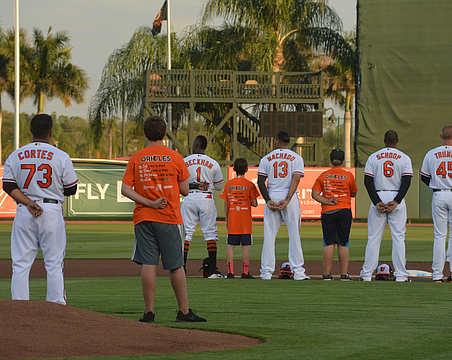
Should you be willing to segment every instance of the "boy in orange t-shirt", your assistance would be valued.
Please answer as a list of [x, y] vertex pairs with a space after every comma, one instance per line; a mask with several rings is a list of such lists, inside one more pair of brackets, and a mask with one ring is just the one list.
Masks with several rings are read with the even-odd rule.
[[335, 243], [338, 248], [338, 255], [341, 273], [340, 277], [342, 281], [350, 281], [353, 279], [348, 275], [349, 252], [349, 235], [352, 222], [351, 203], [351, 197], [355, 197], [358, 189], [353, 174], [340, 168], [344, 161], [345, 155], [343, 151], [339, 149], [333, 149], [330, 155], [330, 161], [333, 167], [321, 174], [316, 180], [312, 189], [312, 198], [322, 204], [322, 212], [321, 219], [324, 242], [323, 257], [323, 280], [332, 280], [331, 271], [333, 260]]
[[224, 209], [227, 228], [228, 232], [227, 247], [227, 259], [228, 273], [227, 278], [234, 278], [233, 259], [233, 252], [235, 245], [242, 245], [242, 255], [243, 269], [241, 278], [255, 279], [249, 272], [249, 265], [250, 251], [249, 247], [252, 243], [252, 225], [251, 206], [256, 207], [258, 206], [257, 198], [259, 194], [255, 184], [243, 177], [248, 170], [248, 164], [245, 158], [237, 158], [234, 163], [234, 167], [237, 177], [228, 181], [225, 186], [220, 196], [224, 201]]

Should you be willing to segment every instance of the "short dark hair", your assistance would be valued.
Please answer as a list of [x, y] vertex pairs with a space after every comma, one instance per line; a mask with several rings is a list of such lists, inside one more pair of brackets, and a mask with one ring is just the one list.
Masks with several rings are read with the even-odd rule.
[[392, 130], [388, 130], [385, 134], [384, 141], [387, 144], [393, 144], [397, 143], [398, 137], [398, 135], [396, 131]]
[[278, 140], [284, 143], [289, 143], [290, 141], [290, 137], [288, 133], [284, 131], [280, 131], [276, 134], [275, 139], [276, 140]]
[[32, 118], [30, 125], [30, 128], [31, 132], [35, 138], [42, 138], [48, 135], [53, 126], [53, 122], [51, 116], [47, 114], [38, 114]]
[[441, 136], [442, 134], [442, 139], [447, 140], [452, 139], [452, 125], [445, 125], [442, 129]]
[[245, 174], [248, 167], [248, 164], [246, 159], [242, 158], [237, 158], [234, 162], [233, 169], [237, 174], [238, 175], [243, 175]]
[[207, 138], [203, 135], [199, 135], [195, 138], [194, 143], [195, 143], [199, 145], [202, 150], [205, 150], [207, 146]]
[[146, 138], [150, 141], [154, 141], [163, 140], [164, 137], [166, 133], [166, 129], [167, 127], [166, 123], [161, 117], [157, 116], [151, 116], [146, 119], [144, 123], [144, 130]]

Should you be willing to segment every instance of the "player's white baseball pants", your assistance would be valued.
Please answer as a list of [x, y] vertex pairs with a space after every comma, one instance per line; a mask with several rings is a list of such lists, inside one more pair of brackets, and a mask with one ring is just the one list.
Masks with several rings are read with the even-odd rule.
[[[289, 238], [289, 248], [288, 257], [291, 269], [294, 274], [294, 280], [302, 280], [306, 278], [305, 270], [303, 267], [304, 261], [300, 238], [301, 213], [298, 196], [295, 193], [286, 208], [280, 211], [274, 211], [270, 210], [265, 205], [264, 214], [264, 240], [261, 261], [261, 279], [270, 279], [275, 269], [276, 258], [275, 257], [275, 241], [279, 228], [284, 220], [287, 229]], [[285, 198], [285, 194], [281, 194], [280, 198], [272, 194], [271, 199], [277, 203]]]
[[66, 304], [63, 271], [63, 263], [66, 245], [66, 239], [65, 224], [61, 205], [57, 204], [38, 203], [43, 209], [43, 214], [34, 219], [25, 205], [18, 205], [16, 214], [12, 230], [11, 251], [13, 272], [11, 286], [12, 300], [29, 300], [29, 273], [40, 247], [42, 249], [47, 275], [47, 293], [46, 300], [52, 302], [62, 304]]
[[[374, 204], [371, 204], [368, 216], [368, 241], [365, 254], [365, 261], [360, 274], [363, 279], [371, 279], [372, 274], [378, 265], [380, 246], [384, 230], [387, 222], [389, 225], [393, 244], [392, 249], [392, 260], [396, 276], [396, 281], [407, 281], [409, 274], [406, 269], [406, 255], [405, 242], [406, 224], [407, 216], [405, 198], [393, 211], [389, 212], [380, 213]], [[379, 191], [380, 200], [385, 204], [394, 199], [398, 192], [396, 191]]]
[[217, 240], [217, 225], [216, 221], [217, 215], [217, 211], [213, 197], [213, 194], [209, 194], [202, 192], [194, 192], [185, 197], [181, 209], [184, 225], [186, 233], [185, 240], [191, 241], [197, 225], [199, 221], [205, 240], [205, 241], [212, 240]]
[[[442, 279], [444, 266], [446, 261], [446, 241], [448, 226], [452, 225], [452, 191], [439, 191], [433, 193], [432, 202], [432, 214], [434, 229], [433, 259], [432, 268], [432, 279], [435, 280]], [[452, 242], [452, 227], [449, 231], [449, 239], [448, 250], [450, 255]], [[452, 272], [452, 263], [450, 263], [450, 268]]]

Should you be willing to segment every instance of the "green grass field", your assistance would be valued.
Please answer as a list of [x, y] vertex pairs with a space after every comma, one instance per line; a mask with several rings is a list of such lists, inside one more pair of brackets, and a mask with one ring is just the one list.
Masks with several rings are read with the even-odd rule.
[[[67, 228], [68, 241], [66, 255], [66, 259], [129, 259], [132, 253], [134, 237], [132, 224], [102, 224], [68, 223]], [[432, 262], [433, 230], [431, 226], [408, 226], [406, 236], [407, 262]], [[301, 225], [301, 234], [302, 244], [305, 260], [311, 261], [321, 260], [323, 247], [321, 225], [312, 223]], [[350, 261], [364, 261], [364, 256], [367, 239], [367, 227], [363, 224], [354, 224], [352, 228], [350, 238]], [[194, 238], [190, 246], [189, 259], [202, 259], [206, 257], [206, 246], [199, 225]], [[10, 259], [10, 235], [12, 224], [6, 223], [0, 223], [0, 259]], [[255, 223], [253, 227], [253, 239], [254, 243], [251, 247], [251, 260], [260, 260], [263, 240], [263, 223]], [[287, 261], [288, 239], [286, 228], [281, 226], [276, 243], [276, 256], [277, 260]], [[380, 262], [390, 262], [392, 243], [388, 226], [384, 234], [381, 249]], [[218, 229], [219, 240], [218, 245], [218, 259], [226, 259], [226, 226], [219, 224]], [[240, 249], [236, 249], [236, 257], [241, 256]]]
[[[206, 324], [174, 324], [177, 305], [168, 278], [158, 278], [155, 304], [156, 325], [171, 327], [200, 329], [228, 333], [235, 333], [262, 339], [266, 343], [254, 347], [234, 350], [171, 355], [158, 355], [118, 357], [112, 359], [202, 359], [386, 359], [449, 359], [452, 355], [452, 284], [427, 282], [398, 283], [388, 282], [292, 281], [208, 280], [201, 278], [188, 278], [189, 304], [202, 316], [209, 320]], [[135, 320], [143, 314], [140, 278], [80, 278], [66, 280], [67, 295], [71, 306]], [[130, 258], [133, 241], [133, 225], [68, 224], [68, 245], [67, 258], [75, 259], [80, 258]], [[431, 262], [432, 227], [408, 227], [407, 232], [407, 256], [409, 261]], [[302, 241], [306, 260], [320, 260], [322, 246], [320, 225], [302, 225]], [[357, 224], [352, 230], [350, 247], [352, 260], [363, 261], [367, 227]], [[9, 259], [9, 241], [10, 224], [0, 224], [0, 253], [2, 259]], [[32, 279], [31, 292], [33, 300], [45, 300], [45, 279]], [[252, 258], [258, 261], [262, 244], [262, 224], [254, 227], [254, 244], [252, 248]], [[277, 260], [285, 260], [287, 256], [287, 234], [282, 227], [277, 242]], [[205, 255], [205, 244], [199, 235], [191, 245], [190, 258], [202, 259]], [[390, 261], [390, 233], [385, 233], [380, 261]], [[0, 280], [0, 299], [10, 299], [10, 280]], [[225, 259], [226, 244], [222, 240], [219, 244], [219, 258]], [[225, 239], [225, 226], [219, 225], [220, 239]], [[221, 343], [221, 333], [217, 339]]]

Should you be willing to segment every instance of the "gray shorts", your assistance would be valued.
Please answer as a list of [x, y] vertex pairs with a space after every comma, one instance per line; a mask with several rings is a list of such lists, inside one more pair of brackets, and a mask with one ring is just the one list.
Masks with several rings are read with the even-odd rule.
[[139, 264], [153, 265], [157, 266], [159, 261], [159, 256], [161, 256], [163, 269], [168, 270], [176, 269], [184, 265], [183, 250], [184, 229], [183, 224], [170, 224], [146, 221], [135, 224], [135, 242], [132, 260]]

